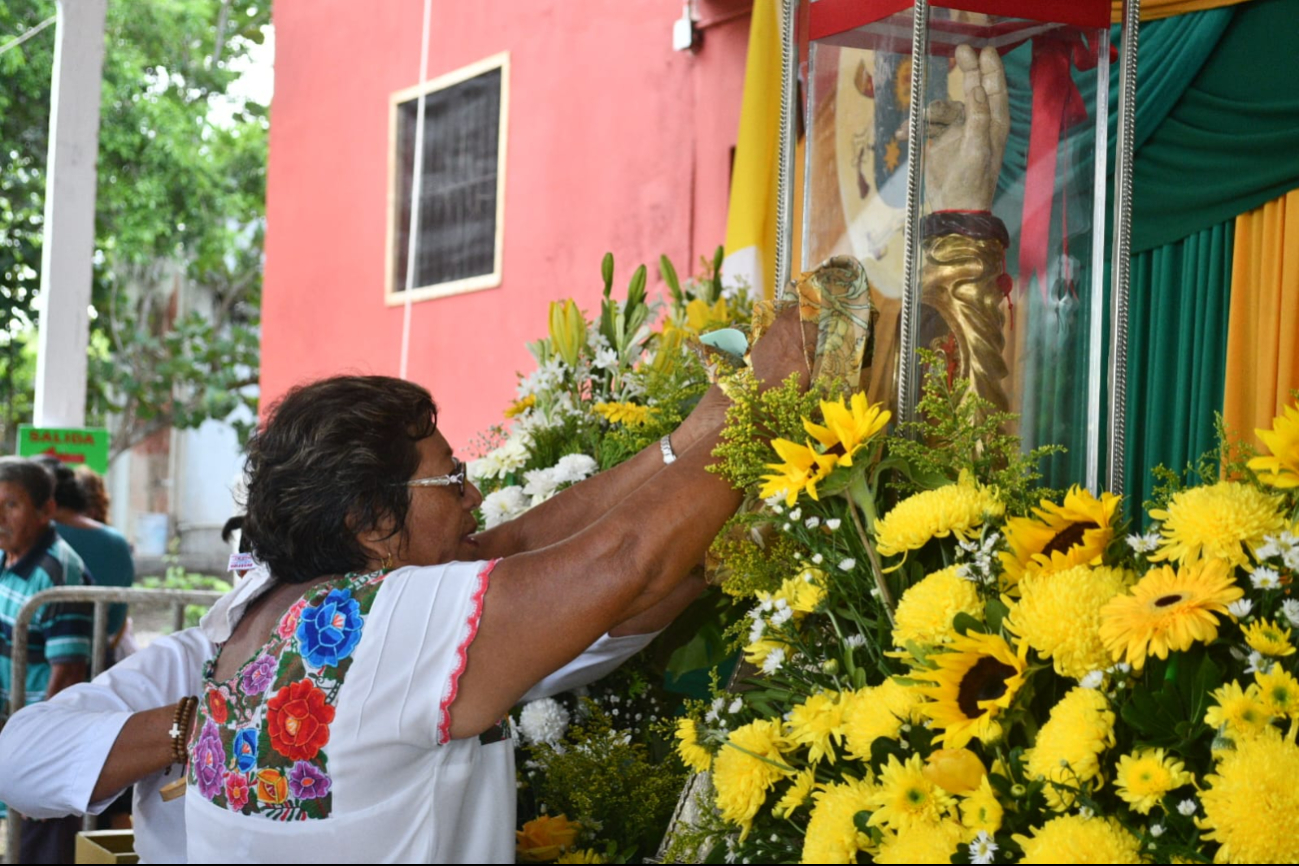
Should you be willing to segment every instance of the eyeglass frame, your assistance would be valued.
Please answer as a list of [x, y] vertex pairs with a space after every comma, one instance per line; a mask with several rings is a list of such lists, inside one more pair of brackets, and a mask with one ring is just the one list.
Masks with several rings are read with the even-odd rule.
[[457, 457], [452, 457], [453, 470], [450, 474], [414, 479], [404, 482], [404, 486], [411, 487], [443, 487], [458, 486], [459, 495], [462, 499], [465, 495], [467, 476], [467, 465]]

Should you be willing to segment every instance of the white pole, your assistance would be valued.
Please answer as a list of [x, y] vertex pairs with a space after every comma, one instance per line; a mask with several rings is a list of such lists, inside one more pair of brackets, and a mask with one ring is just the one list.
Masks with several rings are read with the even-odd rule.
[[108, 0], [59, 0], [52, 86], [41, 277], [42, 308], [40, 313], [34, 421], [39, 426], [83, 426], [85, 419], [86, 380], [97, 174], [96, 170], [106, 6]]

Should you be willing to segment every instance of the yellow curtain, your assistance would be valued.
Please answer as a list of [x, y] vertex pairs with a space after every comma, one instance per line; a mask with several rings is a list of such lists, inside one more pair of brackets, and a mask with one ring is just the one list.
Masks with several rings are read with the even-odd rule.
[[[1141, 20], [1146, 21], [1170, 17], [1176, 15], [1233, 5], [1248, 2], [1248, 0], [1141, 0]], [[1112, 21], [1119, 24], [1123, 18], [1123, 0], [1112, 0]]]
[[1281, 407], [1291, 402], [1290, 391], [1299, 387], [1299, 189], [1237, 217], [1234, 242], [1224, 407], [1224, 418], [1233, 431], [1259, 447], [1263, 446], [1253, 432], [1257, 428], [1268, 428]]

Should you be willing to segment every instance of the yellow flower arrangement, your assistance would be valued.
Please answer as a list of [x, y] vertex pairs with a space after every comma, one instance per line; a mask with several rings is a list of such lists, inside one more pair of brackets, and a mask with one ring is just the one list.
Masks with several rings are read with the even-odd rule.
[[920, 832], [900, 833], [886, 833], [880, 844], [879, 853], [873, 858], [876, 864], [949, 864], [963, 836], [961, 825], [953, 820], [945, 820]]
[[952, 623], [957, 614], [964, 613], [981, 618], [983, 604], [975, 584], [958, 576], [958, 566], [951, 566], [929, 575], [906, 590], [899, 601], [895, 612], [892, 636], [895, 647], [903, 647], [912, 642], [923, 645], [930, 645], [950, 642], [957, 635]]
[[1119, 496], [1106, 492], [1098, 499], [1084, 488], [1075, 485], [1067, 492], [1062, 505], [1043, 499], [1033, 516], [1009, 518], [1006, 522], [1006, 539], [1009, 550], [1000, 554], [1006, 581], [1013, 586], [1026, 575], [1058, 572], [1081, 565], [1097, 565], [1114, 535], [1114, 519], [1122, 500]]
[[1200, 795], [1205, 817], [1197, 822], [1207, 838], [1222, 844], [1214, 860], [1227, 863], [1299, 863], [1299, 784], [1299, 746], [1275, 734], [1237, 743], [1236, 748], [1222, 752], [1214, 773], [1204, 777], [1205, 788]]
[[580, 825], [567, 819], [565, 815], [551, 816], [543, 815], [524, 824], [522, 830], [516, 832], [516, 854], [525, 862], [545, 862], [553, 860], [572, 847], [580, 829]]
[[997, 716], [1010, 707], [1026, 678], [1028, 644], [1021, 642], [1017, 650], [1001, 636], [969, 633], [957, 637], [946, 647], [948, 651], [934, 656], [937, 666], [932, 672], [917, 671], [912, 678], [927, 681], [932, 684], [916, 687], [917, 691], [931, 700], [919, 706], [919, 711], [930, 719], [934, 728], [943, 732], [936, 740], [948, 748], [961, 748], [976, 738], [986, 743], [996, 741], [1002, 733]]
[[898, 738], [902, 725], [916, 720], [921, 699], [918, 690], [890, 679], [878, 686], [864, 688], [855, 692], [845, 692], [843, 696], [843, 724], [845, 744], [848, 754], [855, 759], [866, 760], [870, 759], [872, 743], [879, 737]]
[[1092, 671], [1106, 669], [1110, 664], [1109, 654], [1100, 635], [1101, 610], [1126, 587], [1127, 574], [1119, 569], [1079, 565], [1053, 574], [1039, 573], [1026, 577], [1020, 585], [1021, 597], [1011, 608], [1006, 628], [1018, 635], [1044, 658], [1050, 658], [1056, 671], [1064, 676], [1080, 679]]
[[683, 762], [688, 768], [695, 772], [706, 772], [710, 769], [712, 762], [712, 754], [703, 746], [699, 743], [697, 724], [693, 719], [686, 718], [678, 721], [675, 736], [677, 740], [677, 751]]
[[1262, 544], [1265, 535], [1278, 533], [1287, 527], [1281, 508], [1281, 499], [1239, 482], [1223, 481], [1212, 485], [1189, 488], [1175, 494], [1166, 509], [1152, 509], [1149, 516], [1162, 522], [1161, 532], [1163, 539], [1157, 552], [1151, 556], [1152, 561], [1173, 560], [1183, 564], [1195, 563], [1203, 558], [1220, 558], [1235, 566], [1248, 565], [1248, 548]]
[[851, 396], [849, 405], [841, 398], [837, 401], [820, 401], [825, 426], [816, 425], [809, 419], [803, 419], [804, 429], [828, 451], [840, 448], [842, 455], [837, 459], [840, 466], [852, 466], [852, 456], [874, 436], [886, 427], [892, 415], [879, 404], [869, 404], [864, 393], [858, 392]]
[[978, 484], [968, 473], [963, 473], [958, 483], [915, 494], [899, 503], [876, 524], [877, 545], [880, 555], [893, 556], [921, 548], [932, 539], [954, 535], [968, 540], [986, 519], [1001, 516], [1005, 505], [998, 499], [996, 491]]
[[612, 424], [621, 424], [625, 426], [638, 426], [648, 423], [652, 415], [652, 411], [649, 407], [629, 402], [599, 402], [592, 407], [595, 412]]
[[872, 814], [868, 821], [868, 825], [904, 834], [914, 830], [921, 833], [927, 832], [955, 814], [956, 801], [949, 793], [926, 777], [923, 767], [923, 756], [913, 754], [905, 763], [898, 760], [896, 755], [890, 754], [886, 765], [882, 767], [876, 788], [869, 801]]
[[1217, 704], [1206, 711], [1204, 720], [1207, 725], [1224, 733], [1235, 741], [1253, 739], [1270, 730], [1271, 715], [1256, 683], [1243, 688], [1239, 682], [1234, 681], [1222, 685], [1211, 694]]
[[1259, 697], [1271, 716], [1288, 716], [1293, 719], [1299, 716], [1299, 680], [1278, 665], [1274, 665], [1268, 672], [1261, 671], [1255, 672], [1255, 679], [1259, 692]]
[[768, 791], [780, 780], [796, 772], [783, 761], [782, 746], [786, 746], [779, 719], [754, 721], [733, 731], [715, 758], [713, 765], [713, 781], [716, 792], [716, 804], [723, 818], [742, 827], [742, 839], [748, 835], [754, 817], [765, 801]]
[[1295, 653], [1295, 648], [1290, 642], [1291, 629], [1279, 627], [1274, 621], [1261, 619], [1244, 628], [1244, 637], [1250, 648], [1266, 656], [1273, 657], [1285, 657]]
[[1130, 804], [1134, 810], [1142, 814], [1148, 814], [1168, 792], [1194, 782], [1193, 774], [1186, 772], [1183, 762], [1167, 756], [1163, 748], [1137, 750], [1134, 754], [1120, 756], [1115, 775], [1118, 796]]
[[1256, 429], [1255, 432], [1271, 452], [1270, 456], [1258, 456], [1248, 462], [1248, 467], [1256, 473], [1260, 481], [1271, 486], [1284, 489], [1299, 487], [1299, 408], [1288, 406], [1275, 418], [1271, 430]]
[[784, 495], [787, 505], [792, 506], [800, 494], [805, 492], [814, 500], [820, 501], [815, 486], [832, 472], [837, 462], [836, 455], [818, 453], [809, 444], [805, 446], [783, 439], [778, 438], [771, 441], [771, 445], [783, 462], [767, 464], [768, 468], [775, 469], [776, 473], [762, 476], [765, 483], [759, 495], [765, 499]]
[[815, 771], [809, 767], [798, 772], [790, 786], [773, 808], [773, 814], [781, 818], [787, 818], [795, 811], [805, 805], [811, 796], [815, 783]]
[[805, 864], [842, 864], [855, 863], [858, 852], [868, 849], [871, 844], [869, 836], [858, 831], [854, 818], [856, 814], [868, 808], [874, 787], [871, 781], [846, 776], [839, 782], [826, 785], [813, 795], [815, 802], [807, 826], [801, 862]]
[[1182, 566], [1176, 573], [1169, 565], [1153, 568], [1126, 594], [1115, 597], [1101, 611], [1100, 636], [1115, 660], [1124, 659], [1136, 669], [1142, 669], [1149, 654], [1166, 659], [1169, 651], [1183, 651], [1196, 642], [1209, 642], [1216, 638], [1218, 630], [1217, 614], [1226, 614], [1228, 605], [1244, 595], [1224, 560], [1215, 559]]
[[1114, 744], [1115, 715], [1105, 695], [1098, 690], [1075, 686], [1052, 708], [1047, 723], [1039, 730], [1035, 743], [1024, 755], [1026, 770], [1032, 778], [1045, 779], [1049, 784], [1042, 790], [1048, 805], [1057, 811], [1063, 811], [1074, 805], [1076, 794], [1059, 786], [1087, 789], [1092, 781], [1100, 778], [1100, 755]]
[[1043, 826], [1032, 830], [1032, 836], [1018, 834], [1013, 837], [1025, 853], [1019, 862], [1026, 864], [1068, 864], [1091, 863], [1134, 864], [1143, 862], [1140, 849], [1140, 842], [1117, 821], [1111, 818], [1088, 818], [1078, 815], [1068, 815], [1052, 819]]
[[811, 696], [790, 710], [786, 733], [787, 738], [791, 743], [809, 747], [808, 760], [814, 764], [824, 759], [833, 764], [835, 760], [834, 743], [842, 741], [844, 735], [843, 716], [844, 707], [836, 693], [823, 693]]
[[977, 788], [967, 796], [961, 798], [959, 804], [961, 822], [966, 831], [965, 835], [967, 842], [981, 831], [994, 835], [1001, 827], [1004, 814], [1004, 809], [991, 786], [989, 778], [985, 775]]

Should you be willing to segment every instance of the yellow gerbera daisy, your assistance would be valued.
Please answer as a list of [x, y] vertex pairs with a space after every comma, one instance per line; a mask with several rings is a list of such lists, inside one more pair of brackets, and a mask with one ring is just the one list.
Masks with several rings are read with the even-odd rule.
[[877, 433], [886, 427], [892, 415], [881, 404], [869, 404], [864, 393], [859, 392], [852, 395], [849, 407], [842, 398], [836, 401], [821, 401], [820, 405], [826, 426], [816, 425], [808, 419], [803, 420], [805, 430], [828, 450], [841, 449], [843, 453], [839, 458], [839, 465], [852, 466], [852, 455], [864, 445]]
[[870, 781], [845, 776], [840, 782], [827, 785], [813, 795], [816, 803], [812, 810], [806, 832], [801, 862], [807, 864], [842, 864], [855, 863], [858, 852], [870, 848], [871, 838], [858, 830], [855, 823], [856, 813], [867, 809], [874, 787]]
[[1212, 692], [1212, 696], [1217, 703], [1206, 711], [1204, 721], [1210, 727], [1220, 731], [1236, 741], [1252, 739], [1268, 731], [1271, 726], [1271, 714], [1257, 684], [1250, 684], [1246, 689], [1238, 682], [1226, 683]]
[[786, 440], [777, 438], [770, 443], [783, 462], [766, 465], [778, 472], [762, 476], [766, 482], [760, 492], [763, 499], [781, 495], [785, 496], [787, 505], [792, 506], [800, 493], [806, 491], [811, 498], [820, 501], [815, 486], [833, 471], [837, 461], [835, 455], [818, 454], [809, 444], [805, 446]]
[[933, 657], [937, 664], [937, 670], [913, 673], [913, 679], [930, 681], [932, 685], [916, 687], [916, 691], [932, 700], [919, 706], [919, 711], [931, 719], [933, 727], [943, 732], [936, 740], [946, 748], [962, 748], [974, 737], [986, 743], [1000, 738], [1001, 730], [997, 717], [1004, 710], [1009, 708], [1026, 679], [1028, 645], [1022, 642], [1017, 650], [999, 636], [972, 632], [955, 638], [947, 647], [949, 651]]
[[880, 555], [892, 556], [921, 548], [932, 539], [954, 535], [967, 540], [987, 518], [1001, 516], [1005, 507], [998, 499], [995, 490], [978, 485], [968, 473], [963, 473], [958, 483], [915, 494], [899, 503], [876, 525], [877, 544]]
[[950, 566], [926, 577], [906, 590], [899, 601], [895, 613], [892, 637], [895, 646], [904, 647], [910, 642], [926, 645], [950, 642], [956, 635], [952, 620], [961, 612], [981, 618], [983, 605], [975, 584], [958, 576], [958, 566]]
[[1295, 653], [1295, 648], [1290, 642], [1291, 629], [1283, 628], [1272, 621], [1261, 619], [1244, 628], [1244, 636], [1247, 644], [1254, 650], [1266, 656], [1275, 657], [1285, 657]]
[[1086, 818], [1080, 815], [1067, 815], [1052, 819], [1042, 827], [1032, 829], [1033, 836], [1018, 834], [1012, 837], [1025, 853], [1019, 863], [1030, 864], [1077, 864], [1094, 863], [1137, 864], [1142, 862], [1139, 841], [1114, 818]]
[[1216, 639], [1218, 628], [1217, 614], [1225, 614], [1230, 603], [1243, 596], [1243, 590], [1235, 584], [1230, 568], [1223, 560], [1215, 559], [1184, 566], [1176, 572], [1169, 566], [1153, 567], [1130, 591], [1111, 600], [1101, 611], [1100, 636], [1115, 660], [1124, 659], [1138, 669], [1144, 667], [1148, 653], [1166, 659], [1169, 652], [1185, 650], [1197, 641], [1208, 642]]
[[1198, 823], [1207, 838], [1222, 844], [1214, 859], [1218, 862], [1241, 863], [1299, 863], [1299, 784], [1299, 747], [1275, 734], [1239, 743], [1235, 749], [1223, 752], [1214, 773], [1205, 777], [1206, 788], [1200, 795], [1205, 815]]
[[1183, 762], [1167, 756], [1163, 748], [1139, 750], [1135, 753], [1120, 757], [1115, 776], [1117, 794], [1141, 814], [1148, 814], [1168, 792], [1194, 781], [1193, 775], [1185, 770]]
[[936, 825], [924, 828], [923, 832], [901, 833], [886, 833], [881, 841], [879, 852], [872, 860], [877, 864], [948, 864], [962, 839], [962, 827], [953, 820], [945, 820]]
[[1269, 672], [1255, 672], [1255, 680], [1259, 690], [1259, 696], [1271, 716], [1280, 716], [1299, 717], [1299, 681], [1279, 665], [1274, 665]]
[[927, 832], [952, 815], [956, 805], [954, 798], [939, 786], [930, 781], [923, 772], [923, 757], [915, 753], [904, 763], [899, 761], [896, 755], [890, 754], [887, 763], [881, 770], [877, 786], [869, 801], [873, 812], [868, 821], [868, 825], [889, 829], [902, 835], [913, 829], [923, 832]]
[[902, 725], [915, 721], [921, 699], [917, 689], [889, 679], [880, 685], [844, 694], [843, 722], [845, 745], [849, 756], [859, 760], [870, 760], [872, 743], [879, 737], [898, 739]]
[[1080, 679], [1092, 671], [1107, 668], [1111, 661], [1099, 633], [1102, 610], [1127, 584], [1127, 573], [1120, 569], [1081, 565], [1052, 574], [1038, 573], [1026, 577], [1020, 585], [1021, 597], [1011, 608], [1006, 628], [1018, 635], [1043, 657], [1052, 659], [1055, 670], [1063, 676]]
[[1255, 429], [1256, 433], [1271, 452], [1271, 456], [1259, 456], [1252, 459], [1247, 464], [1257, 475], [1260, 481], [1271, 486], [1284, 489], [1299, 487], [1299, 408], [1287, 405], [1280, 416], [1275, 417], [1271, 430]]
[[813, 769], [809, 767], [800, 771], [795, 777], [790, 787], [773, 808], [773, 814], [780, 818], [787, 818], [795, 811], [803, 806], [811, 796], [815, 781], [815, 775]]
[[985, 776], [974, 791], [961, 799], [959, 806], [962, 824], [965, 829], [967, 841], [982, 831], [992, 835], [1000, 829], [1004, 814], [1004, 809], [991, 786], [989, 778]]
[[795, 773], [794, 769], [785, 763], [781, 749], [784, 745], [780, 720], [757, 720], [734, 730], [713, 761], [713, 782], [716, 794], [715, 802], [722, 818], [742, 827], [741, 839], [747, 837], [754, 817], [765, 800], [768, 792], [778, 781]]
[[1034, 512], [1037, 516], [1011, 518], [1006, 523], [1006, 539], [1010, 550], [1000, 554], [1006, 581], [1013, 586], [1027, 574], [1057, 572], [1084, 564], [1100, 564], [1102, 555], [1114, 537], [1114, 517], [1122, 501], [1121, 497], [1105, 491], [1099, 500], [1085, 489], [1075, 485], [1068, 491], [1061, 505], [1044, 499]]
[[1100, 776], [1100, 755], [1114, 744], [1115, 715], [1105, 695], [1100, 690], [1075, 687], [1053, 707], [1047, 722], [1041, 727], [1033, 746], [1024, 753], [1026, 770], [1033, 777], [1050, 782], [1043, 790], [1048, 805], [1057, 811], [1064, 811], [1074, 804], [1076, 796], [1069, 788], [1087, 789], [1092, 781]]
[[1224, 481], [1215, 484], [1183, 490], [1174, 495], [1167, 509], [1150, 510], [1151, 517], [1162, 522], [1161, 533], [1163, 537], [1159, 550], [1150, 556], [1151, 560], [1175, 560], [1184, 564], [1194, 563], [1203, 558], [1220, 558], [1233, 565], [1239, 566], [1248, 564], [1248, 550], [1263, 543], [1263, 535], [1276, 534], [1287, 527], [1281, 510], [1282, 500], [1243, 483]]
[[649, 407], [627, 402], [599, 402], [592, 407], [595, 412], [611, 423], [622, 424], [626, 426], [636, 426], [648, 423], [652, 415], [652, 411]]
[[711, 766], [712, 760], [712, 753], [699, 743], [697, 725], [693, 719], [686, 718], [678, 721], [675, 737], [678, 741], [677, 746], [678, 753], [685, 765], [694, 772], [707, 772]]
[[837, 693], [822, 693], [811, 696], [803, 702], [796, 705], [790, 710], [786, 734], [788, 741], [809, 747], [808, 760], [814, 764], [825, 758], [833, 765], [835, 758], [834, 743], [842, 741], [844, 733], [843, 722], [843, 707]]

